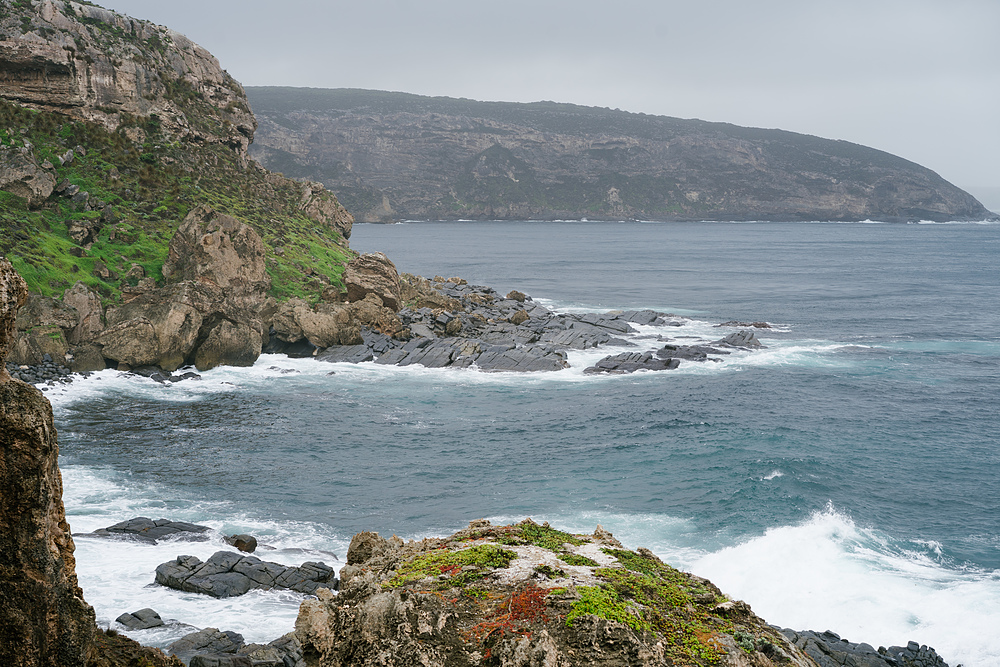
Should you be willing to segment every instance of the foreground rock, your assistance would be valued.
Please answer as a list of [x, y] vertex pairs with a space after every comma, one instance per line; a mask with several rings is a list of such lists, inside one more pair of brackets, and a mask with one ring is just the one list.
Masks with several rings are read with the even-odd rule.
[[74, 542], [64, 512], [61, 475], [57, 466], [58, 448], [51, 407], [40, 391], [20, 380], [9, 378], [4, 360], [12, 345], [17, 310], [27, 299], [26, 287], [7, 259], [0, 256], [0, 602], [0, 664], [27, 667], [123, 667], [127, 665], [145, 665], [149, 667], [180, 667], [180, 663], [163, 655], [159, 650], [143, 647], [130, 639], [96, 629], [94, 610], [85, 602], [75, 574]]
[[175, 656], [191, 667], [307, 667], [302, 655], [301, 645], [292, 632], [265, 645], [255, 644], [245, 645], [243, 636], [238, 633], [230, 631], [220, 631], [215, 628], [208, 628], [186, 635], [169, 646], [166, 651]]
[[593, 535], [573, 535], [527, 521], [511, 526], [492, 526], [484, 519], [447, 538], [405, 543], [365, 532], [352, 539], [339, 596], [320, 591], [318, 599], [303, 602], [295, 628], [308, 664], [321, 666], [488, 665], [704, 665], [711, 664], [815, 667], [814, 660], [755, 615], [746, 604], [730, 600], [706, 580], [672, 569], [647, 550], [627, 551], [600, 526]]
[[91, 650], [96, 625], [94, 611], [84, 600], [75, 575], [74, 545], [64, 512], [61, 475], [57, 466], [58, 448], [50, 404], [36, 388], [8, 376], [3, 360], [10, 348], [17, 309], [27, 300], [26, 286], [7, 259], [0, 257], [0, 600], [0, 664], [25, 666], [54, 665], [65, 667], [84, 665]]
[[143, 630], [163, 626], [164, 622], [160, 616], [155, 610], [149, 608], [145, 608], [131, 613], [125, 613], [116, 618], [115, 622], [120, 624], [131, 630]]
[[242, 595], [252, 589], [268, 589], [283, 588], [314, 595], [319, 588], [338, 589], [338, 583], [334, 569], [322, 563], [307, 562], [297, 568], [264, 561], [252, 556], [243, 556], [227, 551], [219, 551], [204, 562], [193, 556], [182, 556], [156, 567], [155, 582], [174, 589], [209, 595], [220, 599]]

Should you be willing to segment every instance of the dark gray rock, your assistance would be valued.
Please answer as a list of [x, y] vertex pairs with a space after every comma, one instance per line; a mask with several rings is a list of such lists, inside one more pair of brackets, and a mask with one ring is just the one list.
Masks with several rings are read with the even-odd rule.
[[796, 631], [789, 629], [781, 629], [782, 634], [816, 661], [820, 667], [840, 667], [845, 664], [854, 667], [948, 667], [947, 663], [931, 648], [910, 641], [906, 647], [875, 648], [865, 643], [852, 643], [829, 630], [822, 633], [811, 631]]
[[677, 359], [702, 362], [708, 360], [710, 354], [719, 355], [727, 355], [732, 353], [725, 350], [721, 350], [707, 346], [687, 346], [671, 344], [667, 344], [655, 353], [657, 357], [663, 359]]
[[245, 643], [243, 636], [238, 633], [231, 631], [222, 632], [216, 628], [207, 628], [188, 634], [169, 645], [166, 650], [167, 655], [175, 655], [185, 663], [189, 663], [197, 655], [235, 654]]
[[165, 625], [158, 613], [148, 607], [137, 611], [120, 615], [115, 621], [131, 630], [141, 630]]
[[742, 330], [728, 335], [721, 339], [712, 343], [718, 345], [727, 345], [732, 347], [756, 349], [759, 349], [764, 347], [756, 337], [753, 331], [747, 330]]
[[627, 352], [605, 358], [583, 371], [587, 374], [624, 374], [631, 373], [641, 370], [659, 371], [676, 369], [680, 364], [679, 360], [671, 358], [665, 359], [658, 358], [651, 352]]
[[205, 541], [209, 539], [210, 527], [183, 522], [172, 521], [165, 519], [152, 520], [145, 517], [137, 517], [96, 531], [91, 535], [104, 537], [113, 536], [125, 536], [133, 539], [154, 543], [165, 538], [183, 541]]
[[312, 595], [319, 588], [337, 589], [338, 583], [334, 569], [322, 563], [307, 562], [297, 567], [288, 567], [280, 564], [262, 561], [256, 557], [245, 556], [221, 550], [204, 562], [193, 556], [181, 556], [156, 567], [156, 583], [175, 589], [209, 595], [218, 598], [226, 598], [241, 595], [252, 589], [262, 589], [285, 588]]
[[199, 654], [192, 657], [189, 663], [189, 667], [257, 667], [250, 657], [243, 655], [234, 655], [215, 653], [213, 654]]
[[374, 360], [375, 356], [371, 349], [366, 345], [362, 344], [361, 345], [331, 346], [316, 355], [317, 360], [333, 363], [345, 362], [348, 363], [361, 363]]

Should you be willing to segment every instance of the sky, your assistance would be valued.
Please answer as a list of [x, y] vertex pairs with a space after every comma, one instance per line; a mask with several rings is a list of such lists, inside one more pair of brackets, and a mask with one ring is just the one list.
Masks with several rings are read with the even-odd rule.
[[1000, 0], [983, 0], [502, 0], [98, 0], [105, 7], [173, 28], [210, 50], [236, 79], [249, 86], [278, 85], [329, 88], [350, 87], [511, 102], [547, 100], [801, 132], [875, 147], [924, 165], [977, 196], [992, 210], [1000, 210]]

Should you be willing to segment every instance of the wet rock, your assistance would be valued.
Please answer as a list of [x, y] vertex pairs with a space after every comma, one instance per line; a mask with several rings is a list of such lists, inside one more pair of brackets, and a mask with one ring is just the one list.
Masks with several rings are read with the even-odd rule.
[[730, 334], [719, 340], [712, 343], [718, 345], [727, 345], [732, 347], [758, 349], [764, 347], [753, 332], [749, 330], [742, 330], [731, 334]]
[[246, 645], [238, 650], [238, 655], [244, 655], [250, 658], [254, 667], [306, 667], [306, 662], [304, 658], [301, 645], [294, 633], [290, 633], [265, 645], [255, 644]]
[[729, 321], [714, 326], [717, 328], [724, 327], [753, 328], [768, 329], [772, 328], [770, 324], [766, 322], [753, 322]]
[[313, 595], [318, 588], [337, 589], [337, 580], [333, 568], [321, 563], [307, 562], [297, 567], [288, 567], [275, 563], [266, 562], [251, 556], [242, 556], [226, 551], [219, 551], [203, 563], [194, 556], [181, 556], [157, 567], [155, 580], [159, 584], [180, 590], [204, 594], [219, 598], [226, 598], [241, 595], [252, 589], [285, 588]]
[[235, 655], [238, 650], [246, 644], [241, 634], [231, 631], [221, 631], [216, 628], [206, 628], [186, 635], [167, 646], [166, 652], [176, 656], [186, 662], [190, 662], [193, 657], [200, 654], [228, 654]]
[[90, 535], [103, 537], [116, 536], [125, 536], [154, 544], [160, 540], [167, 538], [172, 540], [195, 541], [205, 541], [209, 539], [210, 527], [185, 522], [173, 521], [165, 519], [152, 520], [145, 517], [136, 517], [96, 531]]
[[649, 352], [627, 352], [604, 358], [591, 367], [585, 368], [584, 373], [589, 374], [624, 374], [631, 373], [641, 370], [658, 371], [676, 369], [680, 364], [680, 360], [671, 358], [662, 359]]
[[134, 612], [125, 613], [116, 618], [116, 622], [126, 627], [131, 630], [141, 630], [159, 627], [165, 625], [159, 614], [150, 608], [145, 608]]
[[252, 536], [244, 534], [238, 534], [236, 535], [228, 536], [223, 539], [228, 544], [235, 547], [239, 550], [246, 553], [253, 553], [256, 549], [258, 545], [256, 538]]
[[833, 632], [796, 631], [782, 628], [781, 633], [791, 642], [814, 660], [821, 667], [839, 667], [844, 664], [853, 667], [948, 667], [947, 663], [933, 649], [912, 641], [905, 647], [894, 646], [889, 648], [881, 647], [877, 649], [866, 643], [852, 643]]
[[708, 346], [688, 346], [672, 344], [667, 344], [655, 353], [657, 357], [663, 359], [677, 359], [702, 362], [709, 360], [709, 355], [730, 355], [730, 351], [722, 350]]

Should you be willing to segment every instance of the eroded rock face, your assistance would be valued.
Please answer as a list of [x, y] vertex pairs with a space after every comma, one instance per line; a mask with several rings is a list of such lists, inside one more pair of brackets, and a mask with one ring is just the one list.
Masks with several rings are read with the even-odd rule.
[[228, 300], [252, 303], [262, 301], [271, 284], [265, 265], [265, 248], [260, 236], [249, 226], [228, 215], [218, 213], [205, 205], [190, 212], [170, 242], [168, 258], [161, 271], [168, 281], [175, 282], [191, 280], [222, 288]]
[[528, 521], [509, 526], [494, 526], [482, 519], [450, 537], [404, 543], [397, 539], [387, 540], [374, 533], [362, 533], [353, 539], [337, 597], [321, 589], [316, 600], [304, 601], [295, 628], [307, 664], [314, 667], [489, 665], [504, 667], [598, 665], [621, 667], [715, 664], [745, 667], [815, 667], [816, 663], [777, 631], [755, 616], [747, 605], [727, 599], [711, 582], [670, 568], [648, 550], [628, 551], [600, 526], [593, 535], [574, 535]]
[[[116, 128], [126, 114], [145, 116], [156, 114], [166, 132], [180, 139], [226, 144], [244, 156], [257, 126], [241, 86], [224, 71], [212, 55], [177, 32], [89, 4], [59, 0], [42, 0], [4, 12], [0, 20], [0, 64], [0, 97], [42, 109], [56, 111]], [[188, 116], [194, 111], [209, 122], [192, 123]]]
[[394, 311], [398, 311], [401, 306], [400, 289], [400, 278], [395, 266], [383, 253], [367, 253], [359, 256], [348, 263], [343, 276], [347, 291], [348, 301], [362, 301], [369, 294], [376, 294], [382, 301], [384, 305]]
[[341, 205], [335, 196], [318, 183], [307, 182], [303, 184], [303, 195], [299, 205], [300, 210], [308, 217], [338, 231], [345, 240], [349, 239], [354, 221], [354, 217]]
[[[0, 664], [27, 666], [72, 667], [85, 664], [93, 642], [95, 627], [95, 612], [84, 600], [75, 575], [74, 545], [62, 502], [62, 479], [57, 465], [58, 449], [50, 404], [36, 388], [10, 377], [0, 369], [0, 598]], [[0, 368], [4, 365], [13, 329], [16, 310], [25, 300], [27, 288], [5, 258], [0, 258]]]

